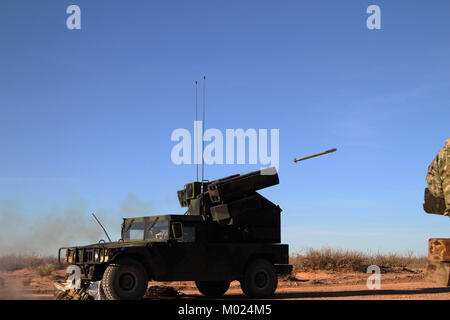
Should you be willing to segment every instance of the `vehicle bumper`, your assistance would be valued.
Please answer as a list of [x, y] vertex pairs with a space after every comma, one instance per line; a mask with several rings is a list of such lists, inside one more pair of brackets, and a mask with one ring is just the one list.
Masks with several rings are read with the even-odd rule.
[[282, 275], [287, 274], [291, 274], [293, 269], [293, 266], [288, 264], [275, 264], [274, 266], [277, 274], [281, 274]]

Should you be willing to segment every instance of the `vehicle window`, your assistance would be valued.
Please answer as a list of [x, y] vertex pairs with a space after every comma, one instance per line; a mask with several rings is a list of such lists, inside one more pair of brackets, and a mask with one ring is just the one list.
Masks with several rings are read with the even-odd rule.
[[183, 225], [183, 241], [186, 242], [195, 242], [195, 227], [193, 226], [187, 226]]
[[143, 240], [144, 238], [144, 222], [132, 222], [131, 225], [127, 225], [125, 229], [126, 231], [124, 235], [124, 240]]
[[169, 226], [169, 224], [167, 220], [163, 220], [159, 221], [158, 220], [154, 220], [147, 223], [146, 237], [145, 235], [146, 240], [167, 240], [169, 236], [168, 232]]

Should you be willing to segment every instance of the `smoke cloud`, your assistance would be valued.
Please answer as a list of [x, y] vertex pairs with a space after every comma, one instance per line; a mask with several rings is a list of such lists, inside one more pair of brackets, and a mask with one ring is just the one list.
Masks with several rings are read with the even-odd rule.
[[[56, 255], [58, 247], [92, 244], [102, 239], [107, 240], [106, 236], [89, 211], [88, 202], [78, 196], [71, 196], [63, 206], [56, 205], [44, 212], [26, 212], [18, 202], [9, 200], [0, 200], [0, 256], [11, 254], [19, 254]], [[112, 241], [120, 239], [120, 228], [123, 217], [151, 215], [151, 202], [142, 201], [135, 193], [130, 193], [121, 201], [118, 209], [102, 209], [94, 210], [96, 215], [109, 233]]]

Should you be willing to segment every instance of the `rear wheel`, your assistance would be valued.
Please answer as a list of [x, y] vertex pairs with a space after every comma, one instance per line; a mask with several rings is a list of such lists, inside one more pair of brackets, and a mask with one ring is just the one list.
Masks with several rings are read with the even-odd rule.
[[108, 266], [104, 272], [101, 284], [105, 297], [109, 300], [132, 300], [141, 299], [144, 295], [146, 291], [148, 283], [148, 279], [147, 274], [142, 264], [132, 259], [121, 259], [121, 260]]
[[254, 298], [267, 298], [273, 296], [274, 293], [277, 287], [278, 281], [276, 272], [274, 266], [268, 261], [264, 259], [257, 259], [250, 263], [245, 272], [244, 278], [241, 281], [241, 286], [242, 290], [246, 296]]
[[229, 288], [230, 284], [230, 281], [196, 281], [196, 285], [198, 289], [203, 295], [207, 296], [216, 297], [224, 295]]

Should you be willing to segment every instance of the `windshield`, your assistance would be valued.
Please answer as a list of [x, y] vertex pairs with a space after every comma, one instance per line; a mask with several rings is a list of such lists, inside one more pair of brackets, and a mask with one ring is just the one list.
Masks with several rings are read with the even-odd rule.
[[168, 240], [169, 236], [168, 229], [169, 231], [169, 222], [166, 220], [160, 220], [158, 216], [155, 219], [147, 222], [142, 221], [135, 221], [134, 219], [130, 219], [128, 223], [124, 227], [124, 240]]
[[124, 231], [124, 240], [143, 240], [144, 236], [144, 226], [145, 226], [144, 222], [134, 222], [132, 221], [126, 225]]
[[157, 219], [153, 221], [148, 223], [147, 229], [145, 237], [146, 240], [166, 240], [169, 238], [168, 229], [168, 221], [166, 220], [160, 220], [160, 221]]

